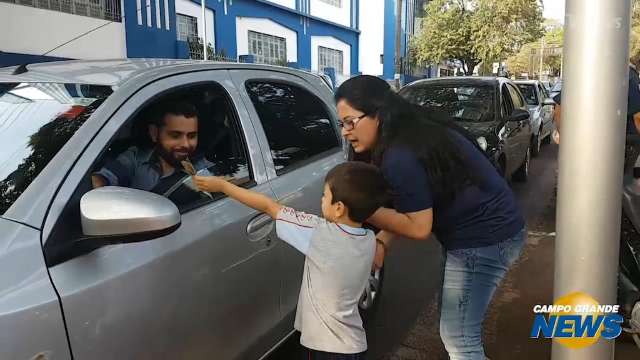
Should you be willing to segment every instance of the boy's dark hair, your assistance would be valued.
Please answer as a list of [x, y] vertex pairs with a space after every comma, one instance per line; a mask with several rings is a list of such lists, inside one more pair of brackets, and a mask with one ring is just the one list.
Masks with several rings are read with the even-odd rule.
[[198, 117], [198, 113], [196, 107], [190, 103], [183, 101], [170, 101], [168, 102], [162, 102], [157, 105], [153, 112], [152, 116], [151, 123], [159, 128], [161, 128], [166, 125], [164, 119], [167, 114], [171, 114], [185, 117], [190, 118]]
[[347, 162], [338, 165], [328, 172], [325, 181], [332, 193], [332, 204], [341, 201], [348, 209], [348, 215], [351, 220], [360, 223], [364, 222], [374, 213], [387, 202], [389, 196], [387, 184], [383, 177], [381, 172], [376, 166], [361, 162]]

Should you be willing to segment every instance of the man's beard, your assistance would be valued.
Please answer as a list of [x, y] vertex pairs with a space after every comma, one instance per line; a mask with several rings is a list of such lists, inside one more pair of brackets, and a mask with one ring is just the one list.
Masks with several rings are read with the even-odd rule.
[[180, 168], [181, 166], [180, 162], [190, 157], [194, 152], [187, 149], [188, 155], [184, 156], [176, 157], [173, 152], [168, 152], [161, 146], [158, 143], [155, 147], [155, 150], [158, 155], [169, 164], [175, 168]]

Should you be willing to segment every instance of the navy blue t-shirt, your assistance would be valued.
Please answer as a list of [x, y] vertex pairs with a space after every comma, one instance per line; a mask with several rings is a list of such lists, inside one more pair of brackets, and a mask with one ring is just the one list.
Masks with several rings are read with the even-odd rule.
[[451, 132], [463, 155], [470, 169], [478, 179], [478, 184], [471, 185], [460, 191], [452, 202], [446, 206], [439, 205], [430, 185], [428, 172], [411, 150], [400, 146], [392, 147], [385, 152], [381, 167], [383, 174], [392, 188], [394, 195], [394, 207], [398, 212], [407, 213], [430, 209], [434, 210], [433, 232], [447, 250], [490, 246], [516, 235], [525, 225], [524, 219], [512, 191], [487, 158], [468, 140], [460, 134], [452, 130]]
[[[633, 115], [640, 112], [640, 77], [637, 71], [629, 66], [628, 92], [627, 121], [627, 134], [633, 134], [637, 133], [637, 132], [633, 118]], [[556, 102], [559, 106], [561, 103], [561, 93], [557, 93], [553, 98], [554, 102]]]

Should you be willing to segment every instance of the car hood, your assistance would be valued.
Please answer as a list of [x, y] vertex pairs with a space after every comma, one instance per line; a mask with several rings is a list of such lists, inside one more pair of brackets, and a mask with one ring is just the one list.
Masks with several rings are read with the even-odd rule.
[[487, 136], [495, 133], [496, 122], [490, 121], [487, 122], [457, 122], [458, 125], [464, 128], [468, 131], [474, 136], [478, 137], [483, 136]]

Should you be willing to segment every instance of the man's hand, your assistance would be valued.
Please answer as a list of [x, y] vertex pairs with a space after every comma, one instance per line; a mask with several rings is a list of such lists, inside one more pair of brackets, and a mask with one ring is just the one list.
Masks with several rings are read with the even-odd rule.
[[223, 189], [228, 183], [224, 178], [212, 176], [193, 176], [193, 182], [196, 187], [201, 191], [212, 192], [214, 193], [219, 192], [223, 192]]
[[376, 249], [374, 259], [374, 261], [372, 265], [372, 270], [381, 269], [384, 263], [384, 258], [386, 254], [386, 252], [385, 247], [381, 244], [377, 242], [376, 245]]

